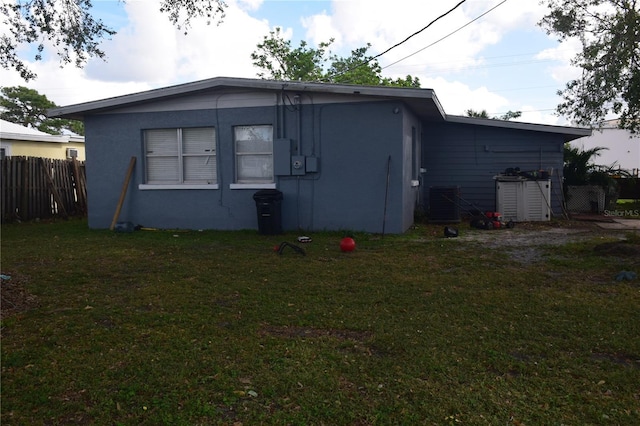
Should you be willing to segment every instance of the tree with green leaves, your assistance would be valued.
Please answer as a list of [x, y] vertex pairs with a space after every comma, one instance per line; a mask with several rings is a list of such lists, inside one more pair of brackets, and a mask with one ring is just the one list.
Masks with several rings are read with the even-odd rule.
[[420, 87], [419, 79], [409, 75], [405, 78], [390, 79], [381, 75], [381, 67], [375, 58], [367, 55], [370, 45], [353, 50], [350, 56], [345, 58], [332, 54], [329, 49], [334, 40], [320, 43], [317, 48], [310, 47], [305, 41], [301, 41], [299, 46], [294, 48], [290, 40], [285, 40], [280, 28], [276, 28], [257, 45], [257, 50], [250, 55], [254, 65], [261, 70], [256, 74], [261, 78], [290, 81], [326, 82], [347, 84], [397, 86], [408, 87]]
[[513, 111], [509, 110], [509, 111], [502, 115], [493, 117], [489, 117], [489, 115], [486, 110], [476, 111], [472, 109], [467, 109], [465, 113], [467, 117], [483, 118], [488, 119], [509, 120], [513, 119], [518, 118], [522, 115], [521, 111]]
[[[42, 60], [46, 50], [55, 49], [62, 66], [72, 63], [81, 68], [91, 57], [105, 58], [105, 54], [100, 48], [100, 42], [116, 32], [100, 20], [93, 17], [91, 0], [34, 0], [4, 1], [0, 4], [0, 13], [3, 17], [2, 23], [6, 30], [0, 37], [0, 64], [5, 69], [15, 69], [25, 81], [33, 80], [37, 76], [19, 55], [19, 49], [26, 45], [34, 49], [33, 60]], [[226, 6], [225, 0], [161, 0], [160, 11], [167, 14], [170, 21], [179, 29], [188, 29], [193, 18], [206, 18], [208, 22], [215, 19], [219, 23], [223, 19]]]
[[597, 147], [587, 150], [583, 150], [566, 143], [564, 147], [564, 165], [563, 172], [564, 180], [566, 185], [586, 185], [590, 183], [590, 176], [597, 169], [593, 159], [600, 155], [600, 151], [608, 149], [603, 147]]
[[465, 111], [466, 116], [468, 117], [489, 119], [490, 118], [486, 110], [478, 111], [471, 109], [469, 109]]
[[75, 120], [57, 119], [48, 118], [46, 114], [47, 110], [57, 106], [54, 102], [50, 101], [46, 96], [39, 93], [35, 90], [20, 86], [17, 87], [2, 87], [0, 90], [0, 106], [2, 110], [0, 116], [4, 120], [39, 130], [46, 133], [53, 134], [60, 134], [64, 130], [80, 135], [84, 135], [84, 128], [83, 123]]
[[505, 113], [495, 118], [501, 120], [508, 120], [515, 119], [521, 117], [522, 113], [521, 111], [512, 111], [510, 110]]
[[557, 94], [562, 95], [562, 101], [557, 108], [558, 113], [568, 117], [578, 124], [599, 126], [610, 114], [618, 115], [621, 127], [635, 133], [640, 132], [640, 6], [636, 0], [544, 0], [550, 11], [539, 24], [549, 33], [557, 35], [560, 40], [577, 39], [581, 42], [582, 50], [572, 59], [572, 64], [582, 69], [582, 74], [579, 78], [569, 81], [564, 89]]
[[605, 208], [614, 208], [618, 195], [618, 180], [612, 176], [616, 175], [630, 176], [627, 172], [621, 171], [612, 165], [606, 166], [596, 164], [594, 158], [599, 156], [601, 151], [609, 149], [605, 147], [597, 147], [586, 150], [571, 146], [568, 142], [564, 145], [563, 189], [566, 197], [570, 197], [569, 190], [569, 186], [573, 186], [592, 185], [601, 187], [604, 191], [605, 195]]

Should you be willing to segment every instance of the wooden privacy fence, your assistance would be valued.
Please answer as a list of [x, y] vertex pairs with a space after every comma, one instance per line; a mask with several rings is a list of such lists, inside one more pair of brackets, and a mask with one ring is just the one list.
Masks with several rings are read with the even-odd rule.
[[640, 200], [640, 177], [636, 176], [634, 177], [629, 177], [616, 179], [618, 184], [619, 194], [619, 199], [625, 199]]
[[85, 168], [84, 163], [76, 160], [58, 160], [34, 157], [5, 157], [0, 161], [1, 183], [1, 221], [5, 223], [19, 220], [25, 221], [55, 217], [82, 216], [86, 214], [87, 206]]

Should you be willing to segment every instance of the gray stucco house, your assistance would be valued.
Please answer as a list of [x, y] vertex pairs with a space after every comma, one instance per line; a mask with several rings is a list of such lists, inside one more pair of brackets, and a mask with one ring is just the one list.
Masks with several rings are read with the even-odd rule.
[[[268, 188], [281, 191], [281, 222], [284, 230], [336, 230], [402, 233], [412, 226], [416, 209], [430, 210], [430, 187], [458, 187], [463, 197], [486, 210], [496, 209], [495, 175], [510, 167], [537, 170], [550, 170], [554, 194], [559, 194], [564, 143], [591, 133], [586, 129], [531, 124], [446, 115], [433, 90], [425, 89], [361, 86], [218, 77], [181, 85], [52, 109], [49, 116], [84, 120], [85, 130], [89, 218], [90, 228], [110, 227], [131, 157], [137, 160], [119, 220], [150, 227], [230, 230], [259, 228], [254, 193]], [[552, 210], [560, 214], [561, 196], [552, 197]]]

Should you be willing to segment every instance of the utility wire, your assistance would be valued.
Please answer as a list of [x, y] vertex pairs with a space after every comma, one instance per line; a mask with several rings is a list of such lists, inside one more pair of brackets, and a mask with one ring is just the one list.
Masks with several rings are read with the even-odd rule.
[[460, 27], [450, 33], [428, 45], [417, 51], [381, 68], [381, 69], [385, 69], [392, 66], [429, 48], [442, 41], [463, 29], [491, 12], [500, 6], [504, 4], [508, 0], [503, 0], [503, 1], [487, 11]]
[[402, 41], [394, 45], [382, 52], [372, 57], [365, 61], [339, 73], [332, 75], [331, 78], [334, 78], [356, 69], [365, 65], [387, 53], [393, 49], [407, 42], [408, 40], [424, 31], [436, 22], [443, 18], [455, 10], [464, 3], [467, 1], [465, 0], [461, 0], [459, 3], [449, 10], [436, 18], [424, 27], [409, 36]]
[[[531, 60], [510, 62], [492, 63], [487, 63], [480, 65], [475, 65], [463, 67], [455, 67], [441, 68], [431, 71], [422, 73], [423, 76], [439, 75], [443, 73], [457, 71], [465, 71], [487, 69], [507, 67], [520, 66], [532, 64], [537, 64], [555, 62], [555, 59], [533, 59]], [[408, 65], [405, 67], [417, 68], [421, 68], [425, 66], [421, 64], [415, 64], [413, 65]], [[382, 68], [383, 69], [392, 66], [393, 63]]]
[[412, 34], [402, 41], [396, 44], [377, 55], [371, 58], [369, 61], [376, 59], [408, 41], [408, 40], [424, 31], [436, 22], [451, 13], [461, 5], [467, 1], [463, 0], [458, 3], [458, 4], [448, 11], [431, 21], [429, 24], [418, 31]]

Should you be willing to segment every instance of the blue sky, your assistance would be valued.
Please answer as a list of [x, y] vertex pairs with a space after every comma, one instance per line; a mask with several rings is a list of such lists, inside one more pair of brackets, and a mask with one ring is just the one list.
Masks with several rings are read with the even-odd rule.
[[[39, 77], [35, 82], [24, 83], [15, 72], [0, 69], [0, 79], [4, 86], [25, 85], [37, 90], [59, 105], [67, 105], [219, 76], [256, 77], [257, 69], [252, 66], [250, 56], [264, 36], [275, 27], [281, 27], [295, 47], [304, 39], [311, 45], [334, 38], [333, 52], [345, 57], [352, 50], [371, 43], [370, 54], [377, 54], [403, 40], [458, 4], [460, 0], [421, 1], [415, 0], [336, 0], [330, 1], [266, 0], [229, 0], [225, 20], [219, 25], [196, 22], [186, 35], [172, 27], [166, 16], [158, 13], [158, 0], [130, 0], [124, 3], [113, 0], [95, 0], [95, 14], [119, 32], [101, 45], [108, 60], [91, 59], [83, 70], [70, 66], [61, 69], [54, 57], [32, 64]], [[464, 114], [466, 109], [487, 110], [492, 116], [518, 110], [524, 112], [521, 121], [550, 124], [569, 124], [561, 117], [555, 116], [554, 109], [559, 100], [556, 93], [568, 80], [577, 76], [577, 70], [569, 66], [569, 59], [575, 54], [576, 44], [570, 41], [561, 44], [537, 25], [547, 9], [536, 0], [467, 0], [458, 8], [405, 43], [379, 58], [385, 76], [394, 77], [410, 75], [420, 78], [422, 87], [434, 89], [447, 114]], [[494, 8], [482, 18], [473, 20]]]

